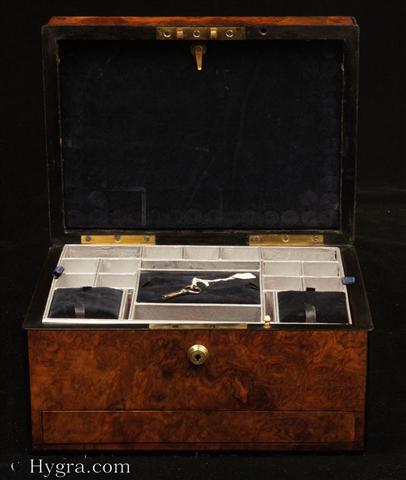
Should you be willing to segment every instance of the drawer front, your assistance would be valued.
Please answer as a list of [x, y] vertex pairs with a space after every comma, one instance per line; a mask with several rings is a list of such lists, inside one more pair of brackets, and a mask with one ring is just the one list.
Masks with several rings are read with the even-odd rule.
[[[366, 352], [366, 333], [354, 331], [206, 331], [133, 331], [90, 331], [30, 331], [29, 336], [31, 392], [33, 411], [58, 410], [188, 410], [209, 409], [213, 410], [362, 411], [364, 406]], [[197, 343], [207, 347], [209, 357], [202, 366], [193, 365], [187, 355], [188, 349]]]
[[287, 443], [311, 444], [324, 443], [346, 443], [353, 442], [355, 437], [355, 423], [354, 414], [347, 412], [275, 412], [263, 411], [259, 412], [245, 411], [235, 412], [225, 411], [221, 412], [213, 411], [179, 411], [163, 412], [149, 411], [113, 412], [92, 412], [74, 411], [68, 412], [51, 411], [43, 413], [43, 443], [46, 444], [127, 443], [276, 443], [280, 444]]

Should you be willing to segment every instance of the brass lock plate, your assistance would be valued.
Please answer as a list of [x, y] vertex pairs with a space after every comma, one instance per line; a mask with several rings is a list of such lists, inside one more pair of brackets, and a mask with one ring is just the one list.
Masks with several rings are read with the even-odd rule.
[[203, 345], [197, 344], [190, 347], [187, 353], [189, 361], [194, 365], [198, 366], [202, 365], [206, 362], [209, 355], [208, 349]]
[[156, 39], [159, 40], [231, 40], [244, 40], [246, 37], [245, 27], [237, 27], [233, 26], [227, 27], [190, 26], [186, 27], [174, 27], [157, 27], [156, 32]]

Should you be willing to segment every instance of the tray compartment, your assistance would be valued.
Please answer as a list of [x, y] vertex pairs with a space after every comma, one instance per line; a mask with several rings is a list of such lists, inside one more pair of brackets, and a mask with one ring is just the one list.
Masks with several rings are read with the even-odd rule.
[[193, 246], [184, 247], [183, 254], [183, 258], [186, 260], [199, 260], [214, 261], [219, 259], [219, 255], [220, 249], [217, 247]]
[[90, 286], [94, 286], [96, 275], [94, 274], [69, 274], [65, 273], [60, 277], [54, 281], [54, 288], [76, 288]]
[[133, 312], [133, 318], [139, 321], [146, 322], [153, 321], [159, 323], [165, 323], [169, 322], [174, 323], [257, 323], [261, 322], [261, 305], [221, 305], [199, 304], [152, 304], [154, 303], [142, 304], [137, 303]]
[[267, 276], [302, 276], [302, 263], [293, 261], [289, 262], [280, 262], [276, 261], [274, 262], [264, 262], [263, 267], [263, 274]]
[[67, 325], [72, 324], [112, 324], [116, 323], [120, 321], [128, 321], [128, 314], [130, 310], [131, 304], [132, 294], [132, 290], [122, 289], [122, 298], [121, 300], [118, 318], [105, 319], [95, 318], [77, 319], [79, 318], [60, 318], [54, 317], [46, 318], [49, 313], [51, 304], [51, 299], [49, 299], [48, 304], [46, 310], [46, 315], [42, 322], [46, 323], [65, 324]]
[[100, 257], [122, 257], [126, 258], [131, 257], [140, 257], [141, 253], [141, 247], [135, 246], [128, 246], [124, 245], [120, 246], [114, 245], [67, 245], [64, 250], [63, 256], [67, 258]]
[[99, 259], [97, 258], [87, 259], [83, 258], [79, 259], [75, 258], [67, 259], [65, 258], [58, 264], [64, 267], [64, 274], [85, 274], [83, 273], [91, 274], [95, 274], [98, 268]]
[[169, 260], [147, 260], [143, 259], [141, 263], [141, 270], [191, 270], [214, 271], [231, 271], [235, 272], [248, 271], [259, 271], [260, 267], [260, 262], [247, 262], [223, 261], [214, 262], [216, 261], [184, 260], [173, 261]]
[[[309, 288], [319, 291], [330, 291], [345, 292], [350, 316], [347, 287], [342, 285], [341, 278], [344, 274], [339, 248], [333, 247], [263, 247], [175, 245], [165, 246], [95, 245], [66, 245], [58, 263], [66, 268], [60, 279], [53, 280], [44, 316], [44, 321], [53, 321], [46, 316], [55, 288], [79, 288], [85, 286], [119, 288], [124, 290], [123, 308], [119, 320], [136, 324], [145, 323], [262, 323], [264, 315], [270, 315], [272, 324], [279, 322], [278, 313], [277, 292], [286, 290], [303, 291]], [[197, 271], [203, 279], [205, 272], [256, 272], [260, 280], [260, 303], [253, 305], [234, 304], [174, 303], [147, 303], [137, 302], [140, 273], [147, 270], [178, 271]], [[80, 322], [79, 318], [72, 321]]]
[[309, 288], [314, 288], [318, 291], [335, 291], [339, 292], [344, 290], [344, 286], [339, 278], [329, 277], [306, 277], [303, 279], [304, 289]]
[[303, 289], [302, 281], [301, 277], [279, 277], [263, 276], [263, 285], [265, 290], [279, 291], [284, 290], [291, 290], [302, 291]]
[[134, 259], [103, 259], [100, 264], [99, 273], [104, 274], [104, 273], [135, 274], [138, 269], [140, 264], [140, 260]]
[[331, 277], [335, 277], [339, 276], [339, 264], [336, 262], [304, 262], [303, 265], [303, 272], [304, 276], [317, 277], [325, 277], [323, 276]]
[[223, 260], [234, 260], [245, 261], [260, 260], [260, 253], [258, 248], [254, 247], [223, 247], [220, 251], [220, 258]]
[[262, 260], [287, 261], [293, 260], [298, 261], [336, 261], [337, 259], [336, 249], [327, 247], [262, 247]]
[[143, 256], [142, 254], [143, 259], [148, 259], [171, 260], [179, 260], [183, 258], [183, 247], [177, 246], [154, 246], [150, 247], [144, 247], [143, 250]]
[[120, 274], [101, 274], [97, 276], [96, 286], [99, 287], [124, 288], [128, 288], [133, 289], [136, 287], [137, 277], [136, 273], [132, 275]]

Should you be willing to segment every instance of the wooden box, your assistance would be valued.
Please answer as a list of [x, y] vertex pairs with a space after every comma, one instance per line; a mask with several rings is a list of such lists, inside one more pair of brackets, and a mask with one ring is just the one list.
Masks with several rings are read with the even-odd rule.
[[[362, 275], [353, 244], [355, 202], [358, 30], [355, 20], [348, 17], [206, 17], [202, 18], [96, 17], [54, 17], [43, 29], [51, 246], [23, 327], [28, 331], [33, 449], [48, 450], [359, 450], [364, 447], [365, 390], [367, 371], [367, 335], [372, 326]], [[143, 274], [165, 277], [168, 272], [175, 275], [224, 276], [251, 271], [258, 300], [248, 302], [240, 293], [232, 301], [191, 302], [185, 299], [169, 303], [140, 301]], [[61, 319], [50, 313], [56, 291], [68, 288], [105, 287], [123, 292], [118, 316], [113, 318], [90, 318], [84, 314]], [[325, 320], [337, 307], [333, 300], [324, 318], [313, 304], [302, 321], [286, 321], [281, 312], [284, 292], [336, 293], [344, 303], [345, 321]]]

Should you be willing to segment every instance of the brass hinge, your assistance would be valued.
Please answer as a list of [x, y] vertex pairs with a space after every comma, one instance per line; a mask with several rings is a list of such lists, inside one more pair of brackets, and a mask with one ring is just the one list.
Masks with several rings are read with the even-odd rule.
[[249, 246], [273, 246], [284, 245], [295, 246], [316, 245], [320, 245], [324, 244], [324, 235], [320, 234], [262, 234], [258, 235], [249, 235]]
[[148, 244], [152, 245], [156, 243], [156, 235], [118, 235], [81, 235], [81, 243], [84, 244]]
[[246, 37], [245, 27], [237, 27], [233, 26], [227, 27], [218, 27], [196, 26], [174, 27], [170, 26], [166, 27], [157, 27], [156, 32], [156, 39], [159, 40], [244, 40]]

